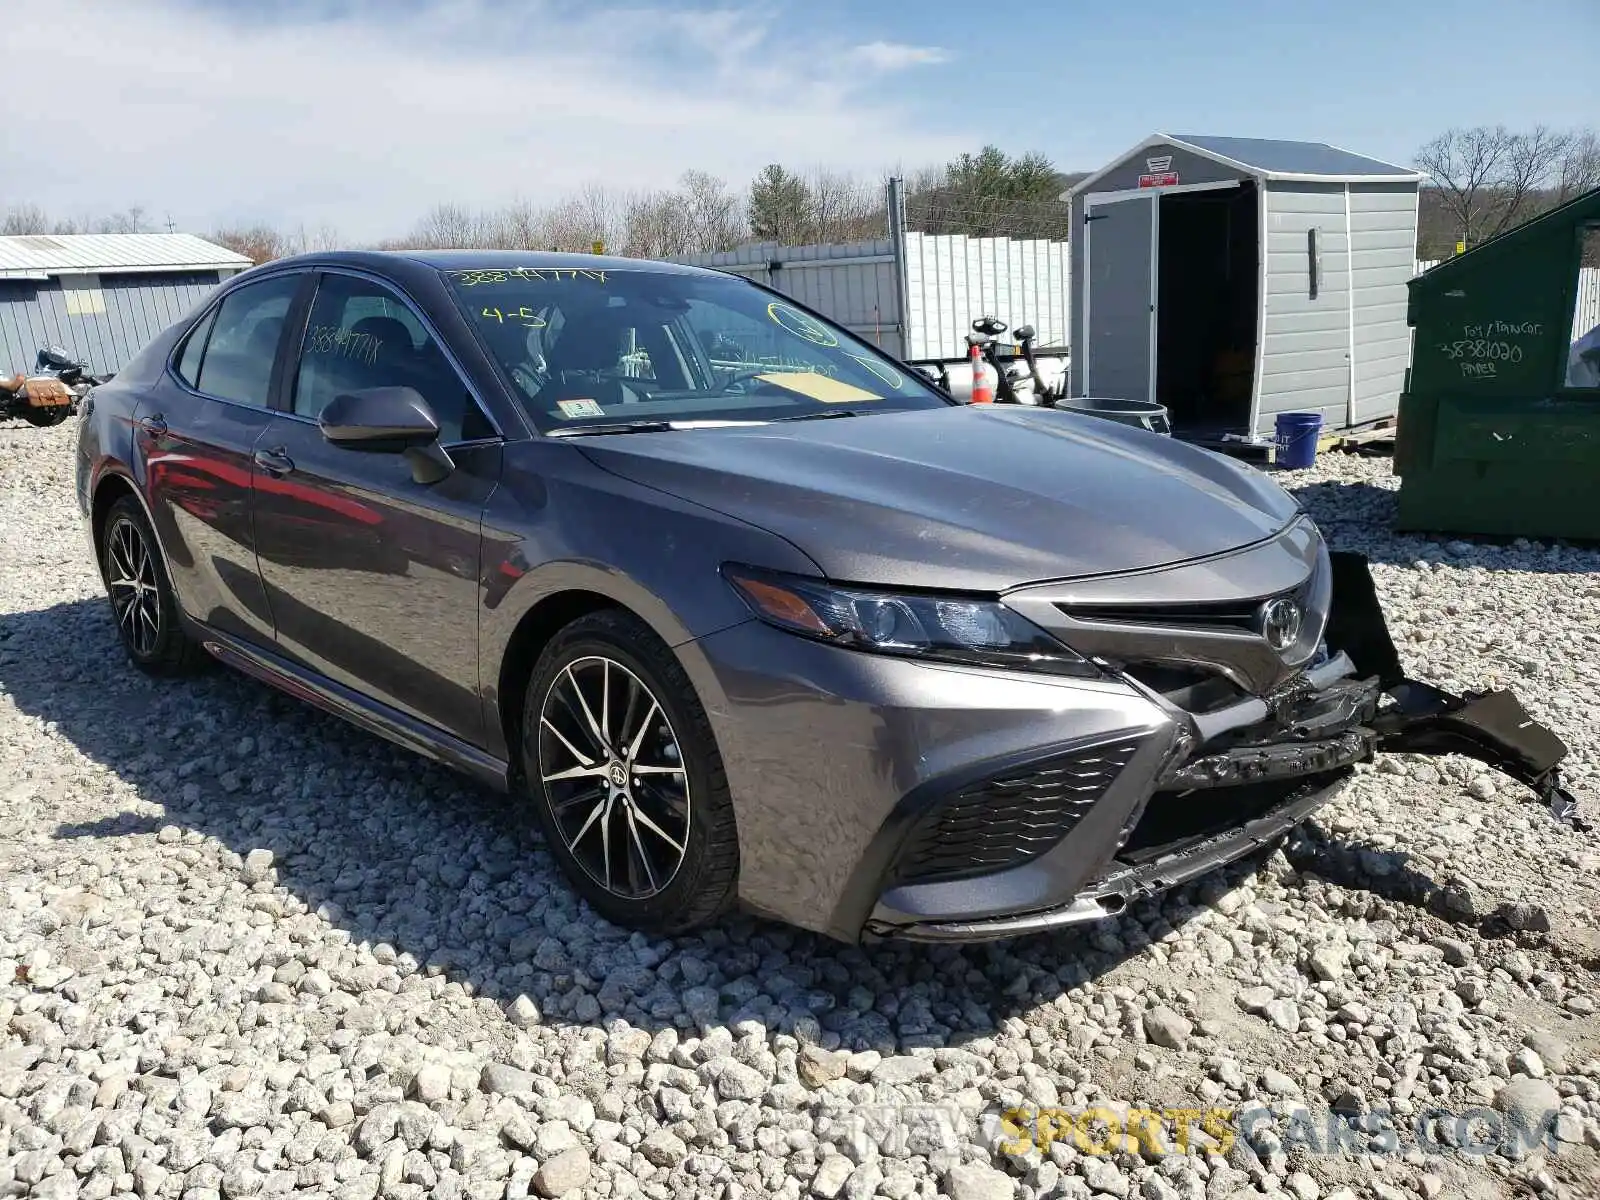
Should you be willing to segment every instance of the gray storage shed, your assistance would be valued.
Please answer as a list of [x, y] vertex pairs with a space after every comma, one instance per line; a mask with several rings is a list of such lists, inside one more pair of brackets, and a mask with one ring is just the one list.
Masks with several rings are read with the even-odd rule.
[[1232, 435], [1270, 438], [1277, 412], [1322, 412], [1325, 428], [1352, 428], [1395, 416], [1410, 349], [1406, 285], [1414, 270], [1419, 172], [1318, 143], [1229, 137], [1156, 134], [1063, 194], [1072, 207], [1073, 395], [1149, 399], [1168, 406], [1176, 433], [1201, 441]]
[[252, 265], [248, 258], [191, 234], [0, 235], [0, 375], [32, 371], [39, 347], [56, 344], [98, 373], [117, 371], [156, 335], [201, 302], [220, 281]]

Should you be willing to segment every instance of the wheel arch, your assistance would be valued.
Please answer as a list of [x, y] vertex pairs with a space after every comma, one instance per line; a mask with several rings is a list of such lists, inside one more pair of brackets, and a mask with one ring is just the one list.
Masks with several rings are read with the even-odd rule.
[[[154, 522], [145, 499], [130, 477], [119, 471], [108, 470], [102, 473], [96, 482], [92, 493], [90, 516], [91, 529], [97, 562], [103, 571], [104, 567], [100, 557], [103, 544], [106, 523], [112, 506], [124, 496], [130, 495], [134, 497], [154, 529]], [[164, 549], [160, 546], [158, 536], [156, 551], [164, 555]]]
[[509, 777], [514, 782], [521, 777], [520, 732], [524, 715], [527, 685], [539, 655], [560, 630], [572, 622], [593, 613], [613, 609], [626, 612], [650, 625], [642, 615], [613, 596], [583, 587], [572, 587], [546, 595], [524, 613], [513, 630], [501, 657], [496, 683], [496, 713], [505, 742]]

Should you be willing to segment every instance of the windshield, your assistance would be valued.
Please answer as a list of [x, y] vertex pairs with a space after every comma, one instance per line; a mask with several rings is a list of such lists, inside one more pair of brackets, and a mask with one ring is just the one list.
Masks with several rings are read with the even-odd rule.
[[539, 429], [548, 432], [639, 422], [763, 421], [847, 412], [853, 414], [941, 407], [950, 403], [924, 381], [848, 333], [737, 277], [628, 270], [524, 267], [445, 271], [445, 278]]

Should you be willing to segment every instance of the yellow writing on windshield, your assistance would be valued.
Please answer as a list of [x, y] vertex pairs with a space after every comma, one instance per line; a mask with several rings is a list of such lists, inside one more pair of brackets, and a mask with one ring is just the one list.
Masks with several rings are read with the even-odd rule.
[[519, 267], [515, 268], [491, 268], [454, 270], [447, 273], [463, 288], [520, 281], [535, 281], [546, 282], [583, 279], [600, 283], [606, 283], [606, 271], [581, 268], [542, 268]]
[[547, 323], [540, 314], [525, 306], [503, 311], [499, 307], [487, 306], [481, 310], [481, 316], [485, 319], [494, 320], [502, 324], [508, 321], [520, 323], [530, 328], [545, 328]]
[[899, 389], [904, 382], [903, 376], [891, 366], [863, 356], [851, 354], [850, 357], [864, 368], [893, 388]]
[[827, 348], [839, 346], [838, 337], [819, 321], [798, 309], [780, 302], [774, 302], [768, 305], [768, 314], [770, 319], [788, 332], [813, 344]]

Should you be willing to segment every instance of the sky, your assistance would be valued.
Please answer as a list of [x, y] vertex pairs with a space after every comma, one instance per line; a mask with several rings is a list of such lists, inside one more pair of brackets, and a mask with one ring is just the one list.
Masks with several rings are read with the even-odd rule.
[[1043, 152], [1063, 170], [1094, 170], [1155, 131], [1318, 140], [1407, 165], [1420, 144], [1451, 126], [1600, 125], [1600, 0], [1096, 0], [1017, 0], [991, 7], [941, 0], [261, 0], [0, 0], [7, 46], [44, 49], [0, 94], [0, 135], [5, 153], [0, 208], [31, 202], [58, 216], [87, 217], [140, 205], [156, 223], [194, 232], [261, 221], [283, 228], [331, 228], [350, 243], [402, 234], [438, 202], [492, 209], [515, 199], [549, 202], [593, 182], [625, 190], [668, 186], [687, 168], [707, 170], [740, 187], [766, 162], [868, 174], [926, 166], [991, 142], [1012, 153]]

